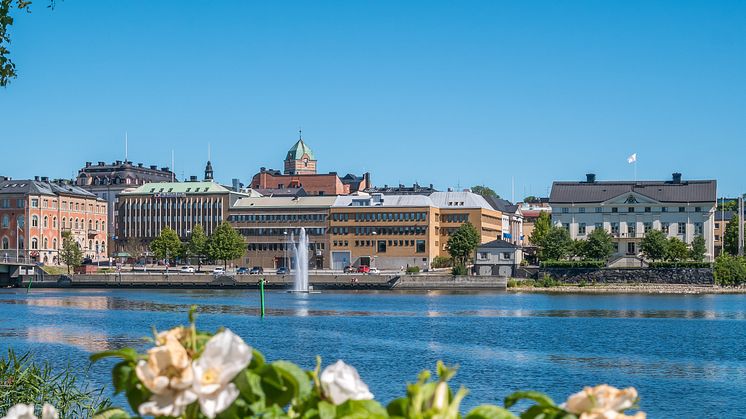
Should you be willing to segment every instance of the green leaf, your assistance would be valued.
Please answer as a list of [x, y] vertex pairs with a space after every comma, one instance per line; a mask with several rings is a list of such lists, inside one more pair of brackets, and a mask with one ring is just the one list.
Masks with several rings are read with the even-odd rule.
[[278, 368], [271, 364], [267, 364], [256, 371], [261, 377], [261, 386], [263, 391], [266, 396], [266, 402], [267, 406], [275, 405], [284, 406], [288, 404], [294, 398], [296, 389], [292, 387], [294, 383], [287, 384], [283, 378], [283, 372]]
[[409, 399], [407, 398], [399, 398], [390, 402], [387, 407], [387, 411], [390, 416], [403, 417], [408, 417], [408, 413]]
[[265, 363], [265, 358], [262, 353], [257, 350], [252, 348], [252, 358], [248, 368], [252, 370], [256, 369], [264, 365]]
[[516, 419], [519, 418], [509, 411], [503, 408], [493, 405], [482, 405], [477, 407], [468, 413], [465, 417], [465, 419]]
[[116, 365], [112, 370], [112, 381], [115, 390], [115, 394], [118, 394], [126, 390], [131, 384], [131, 378], [134, 373], [134, 369], [129, 361], [122, 361]]
[[320, 419], [336, 419], [336, 406], [330, 403], [324, 401], [320, 401], [318, 405], [319, 415]]
[[251, 403], [261, 402], [263, 408], [266, 396], [261, 385], [262, 378], [258, 375], [251, 371], [246, 370], [239, 374], [235, 381], [236, 384], [240, 392], [242, 397]]
[[349, 400], [341, 405], [337, 406], [337, 418], [353, 419], [374, 418], [387, 418], [388, 416], [387, 411], [377, 401], [371, 400]]
[[89, 358], [91, 362], [96, 362], [102, 359], [107, 358], [120, 358], [130, 362], [135, 363], [138, 361], [138, 354], [134, 349], [130, 348], [123, 348], [123, 349], [107, 351], [97, 353], [93, 354]]
[[110, 408], [95, 414], [92, 419], [128, 419], [132, 417], [129, 414], [123, 410], [118, 408]]
[[279, 360], [272, 363], [271, 365], [279, 370], [285, 383], [291, 383], [294, 387], [294, 397], [302, 398], [311, 393], [312, 388], [311, 383], [306, 372], [296, 365], [288, 361]]
[[516, 392], [506, 397], [504, 403], [506, 408], [509, 408], [515, 405], [519, 401], [525, 399], [531, 400], [537, 403], [541, 406], [545, 406], [556, 407], [555, 402], [548, 396], [542, 393], [534, 391], [519, 391], [521, 392]]
[[137, 412], [140, 405], [144, 403], [149, 399], [151, 394], [141, 383], [137, 382], [136, 384], [131, 386], [126, 390], [125, 394], [130, 405], [133, 411]]

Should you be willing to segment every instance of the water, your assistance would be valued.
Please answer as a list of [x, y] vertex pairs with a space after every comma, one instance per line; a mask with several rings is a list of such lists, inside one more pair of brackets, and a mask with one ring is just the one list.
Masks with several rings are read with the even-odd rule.
[[[266, 319], [258, 318], [259, 296], [254, 291], [32, 290], [28, 296], [24, 290], [0, 290], [0, 308], [4, 319], [0, 326], [0, 350], [34, 351], [37, 357], [59, 363], [69, 362], [86, 372], [88, 353], [125, 346], [148, 347], [140, 337], [148, 335], [152, 325], [162, 330], [185, 322], [189, 305], [200, 304], [199, 327], [213, 331], [224, 324], [272, 359], [287, 359], [312, 369], [316, 353], [322, 356], [326, 365], [340, 358], [356, 366], [378, 399], [385, 402], [404, 393], [406, 381], [414, 381], [419, 370], [433, 368], [438, 358], [461, 367], [454, 383], [467, 385], [471, 391], [465, 402], [466, 407], [499, 400], [516, 389], [533, 389], [548, 392], [557, 402], [586, 385], [609, 383], [618, 387], [635, 386], [641, 392], [643, 409], [653, 418], [742, 417], [746, 406], [746, 297], [735, 295], [691, 296], [486, 294], [331, 293], [315, 295], [268, 292]], [[108, 384], [111, 363], [94, 364], [87, 373], [94, 384]]]
[[301, 227], [300, 230], [298, 243], [293, 246], [296, 264], [294, 276], [294, 291], [299, 291], [304, 292], [309, 290], [308, 281], [308, 240], [305, 228]]

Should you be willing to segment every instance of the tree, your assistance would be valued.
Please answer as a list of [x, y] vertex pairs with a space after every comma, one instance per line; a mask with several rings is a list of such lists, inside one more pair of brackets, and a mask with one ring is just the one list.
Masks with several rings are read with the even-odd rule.
[[733, 286], [740, 285], [746, 281], [746, 259], [742, 257], [737, 257], [726, 254], [722, 254], [716, 258], [714, 266], [714, 274], [715, 280], [718, 285]]
[[717, 207], [718, 212], [719, 211], [737, 211], [738, 207], [738, 201], [736, 200], [730, 200], [723, 203], [719, 203]]
[[480, 234], [472, 224], [468, 222], [461, 225], [458, 230], [449, 237], [447, 244], [447, 249], [454, 262], [454, 269], [462, 270], [472, 257], [474, 252], [480, 241]]
[[687, 259], [690, 253], [686, 243], [676, 237], [672, 237], [668, 239], [666, 244], [665, 257], [668, 261], [675, 262], [681, 261]]
[[707, 251], [704, 236], [698, 235], [693, 239], [692, 246], [690, 253], [690, 259], [695, 261], [700, 262], [704, 260], [706, 251]]
[[168, 259], [180, 255], [182, 251], [182, 244], [176, 232], [169, 227], [166, 227], [160, 231], [160, 235], [151, 242], [150, 247], [153, 252], [158, 259]]
[[80, 266], [83, 257], [83, 253], [78, 243], [74, 239], [70, 231], [64, 231], [62, 234], [63, 241], [59, 256], [60, 260], [67, 265], [68, 274], [70, 274], [70, 269], [76, 267]]
[[500, 197], [494, 190], [489, 187], [482, 185], [476, 185], [471, 188], [472, 192], [482, 196], [487, 197], [500, 198]]
[[198, 264], [198, 271], [200, 271], [202, 259], [208, 255], [208, 239], [204, 232], [203, 228], [200, 224], [196, 224], [193, 228], [189, 240], [184, 247], [184, 255], [186, 258], [193, 257], [197, 258]]
[[[15, 22], [10, 13], [14, 3], [18, 10], [29, 12], [29, 7], [32, 1], [22, 0], [0, 0], [0, 86], [6, 86], [12, 78], [16, 78], [15, 65], [7, 56], [11, 53], [7, 48], [11, 41], [8, 31], [10, 26]], [[50, 7], [54, 5], [52, 3]]]
[[643, 254], [649, 260], [655, 261], [663, 259], [666, 255], [667, 242], [665, 234], [659, 230], [650, 230], [645, 234], [640, 247]]
[[143, 246], [141, 241], [133, 237], [129, 237], [122, 246], [123, 252], [130, 254], [130, 256], [134, 258], [138, 258], [142, 254]]
[[727, 226], [724, 234], [723, 243], [724, 251], [734, 256], [738, 254], [738, 229], [739, 219], [738, 215], [734, 215], [730, 221]]
[[551, 228], [551, 220], [550, 216], [547, 211], [542, 211], [534, 224], [534, 228], [529, 238], [529, 241], [536, 246], [541, 247], [544, 239]]
[[541, 260], [561, 260], [567, 258], [572, 250], [573, 242], [568, 231], [562, 227], [556, 226], [551, 228], [544, 238], [542, 247], [539, 252]]
[[588, 236], [584, 248], [583, 257], [587, 259], [602, 260], [608, 260], [614, 252], [616, 246], [611, 235], [604, 228], [595, 228]]
[[210, 258], [214, 260], [222, 260], [227, 270], [227, 261], [239, 258], [245, 254], [246, 245], [240, 234], [227, 222], [222, 222], [209, 238], [207, 242], [207, 253]]
[[523, 201], [526, 203], [533, 203], [538, 202], [541, 200], [535, 196], [531, 195], [526, 197], [525, 197]]

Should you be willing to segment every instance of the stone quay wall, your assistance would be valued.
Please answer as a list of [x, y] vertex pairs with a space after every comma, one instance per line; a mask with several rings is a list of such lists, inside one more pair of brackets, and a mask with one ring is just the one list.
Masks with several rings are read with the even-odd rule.
[[600, 269], [592, 268], [543, 268], [538, 271], [538, 278], [548, 275], [554, 279], [570, 284], [576, 284], [582, 282], [604, 284], [633, 284], [637, 283], [652, 284], [677, 284], [700, 285], [714, 285], [714, 279], [713, 270], [709, 268], [632, 268], [622, 269], [604, 268]]

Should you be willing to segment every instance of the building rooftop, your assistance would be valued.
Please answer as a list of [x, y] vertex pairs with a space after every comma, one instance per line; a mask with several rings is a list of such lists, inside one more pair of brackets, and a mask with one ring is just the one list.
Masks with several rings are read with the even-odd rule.
[[502, 198], [497, 198], [489, 196], [483, 198], [496, 210], [508, 214], [515, 214], [519, 212], [520, 206]]
[[125, 195], [152, 194], [165, 193], [204, 194], [229, 193], [237, 193], [215, 182], [156, 182], [142, 185], [132, 190], [121, 192]]
[[516, 249], [520, 247], [504, 240], [499, 239], [490, 242], [478, 245], [478, 248], [486, 248], [507, 249]]
[[237, 200], [231, 208], [235, 210], [257, 208], [327, 208], [333, 206], [336, 200], [336, 196], [315, 196], [293, 197], [266, 197], [248, 197]]
[[422, 186], [416, 183], [411, 186], [407, 186], [402, 184], [392, 186], [386, 185], [368, 188], [365, 192], [370, 193], [382, 193], [388, 195], [409, 195], [413, 194], [422, 195], [429, 195], [434, 192], [438, 192], [431, 183], [429, 186]]
[[738, 215], [737, 214], [736, 211], [721, 211], [717, 210], [719, 211], [715, 211], [715, 221], [724, 221], [728, 222], [732, 220], [734, 216]]
[[32, 180], [18, 180], [6, 179], [0, 181], [0, 194], [30, 194], [55, 196], [56, 195], [68, 195], [79, 196], [89, 198], [94, 198], [97, 196], [69, 182], [59, 180], [51, 181], [46, 178], [40, 178]]
[[571, 203], [601, 203], [625, 194], [635, 193], [659, 202], [680, 203], [692, 203], [696, 202], [715, 203], [717, 182], [713, 180], [699, 180], [681, 181], [681, 174], [675, 174], [671, 181], [595, 181], [595, 175], [589, 175], [588, 181], [582, 182], [566, 182], [562, 181], [554, 182], [550, 196], [550, 203], [554, 204]]
[[442, 208], [478, 208], [491, 210], [495, 210], [482, 196], [471, 192], [455, 192], [449, 191], [447, 192], [435, 192], [429, 195], [429, 197], [433, 202], [434, 206]]
[[315, 160], [313, 152], [305, 143], [302, 139], [299, 139], [288, 152], [287, 155], [286, 160], [298, 160], [302, 159], [304, 154], [308, 156], [309, 160]]

